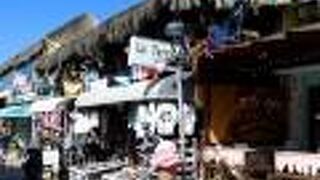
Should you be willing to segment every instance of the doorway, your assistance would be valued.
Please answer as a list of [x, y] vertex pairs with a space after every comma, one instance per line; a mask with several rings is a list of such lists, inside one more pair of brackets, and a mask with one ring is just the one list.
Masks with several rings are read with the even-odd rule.
[[308, 100], [309, 104], [308, 102], [309, 108], [308, 106], [309, 112], [309, 119], [307, 124], [308, 148], [308, 149], [312, 151], [316, 151], [318, 147], [319, 144], [320, 146], [320, 86], [316, 86], [314, 87], [310, 87], [309, 91]]

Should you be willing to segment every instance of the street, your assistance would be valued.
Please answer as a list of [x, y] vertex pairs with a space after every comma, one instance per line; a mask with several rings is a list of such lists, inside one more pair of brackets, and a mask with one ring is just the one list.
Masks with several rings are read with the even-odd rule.
[[6, 169], [5, 171], [3, 167], [1, 167], [0, 174], [0, 180], [22, 180], [23, 178], [23, 173], [22, 169]]

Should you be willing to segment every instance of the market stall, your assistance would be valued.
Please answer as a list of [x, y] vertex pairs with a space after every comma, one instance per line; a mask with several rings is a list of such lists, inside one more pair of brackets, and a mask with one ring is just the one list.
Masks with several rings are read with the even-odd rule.
[[73, 101], [69, 98], [62, 98], [52, 98], [41, 100], [35, 101], [31, 106], [31, 110], [33, 118], [32, 123], [33, 133], [32, 138], [33, 144], [42, 150], [43, 168], [43, 178], [58, 178], [59, 173], [62, 169], [61, 165], [66, 164], [66, 159], [64, 159], [64, 155], [68, 147], [71, 143], [69, 113], [72, 108]]
[[21, 167], [22, 162], [25, 149], [30, 139], [31, 122], [31, 118], [30, 105], [27, 103], [23, 104], [12, 104], [0, 109], [1, 133], [1, 137], [2, 150], [5, 156], [5, 163], [7, 167]]
[[[111, 144], [115, 144], [119, 146], [124, 143], [125, 155], [129, 161], [126, 165], [150, 166], [150, 159], [154, 149], [160, 141], [167, 140], [175, 143], [179, 147], [178, 123], [177, 114], [178, 113], [177, 100], [176, 80], [174, 75], [170, 75], [160, 79], [150, 80], [143, 80], [127, 85], [111, 87], [107, 87], [103, 90], [100, 90], [99, 93], [95, 92], [86, 93], [78, 98], [75, 103], [78, 110], [83, 112], [87, 111], [98, 112], [99, 116], [99, 126], [102, 132], [100, 137], [104, 148]], [[184, 73], [183, 76], [185, 88], [184, 96], [185, 100], [184, 106], [185, 118], [187, 121], [185, 129], [187, 137], [187, 151], [188, 163], [193, 165], [188, 168], [189, 174], [195, 177], [197, 173], [192, 169], [197, 161], [196, 146], [198, 132], [196, 132], [196, 116], [195, 107], [193, 103], [191, 73]], [[113, 140], [118, 139], [121, 134], [127, 140], [114, 142]], [[87, 125], [94, 121], [87, 117]], [[116, 150], [110, 150], [115, 154], [120, 152]], [[115, 146], [113, 148], [118, 149]]]

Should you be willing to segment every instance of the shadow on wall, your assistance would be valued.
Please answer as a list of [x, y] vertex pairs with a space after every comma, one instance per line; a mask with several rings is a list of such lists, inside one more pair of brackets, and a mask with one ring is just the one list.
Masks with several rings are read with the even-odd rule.
[[286, 135], [286, 101], [283, 95], [279, 89], [262, 88], [242, 87], [231, 85], [215, 85], [207, 88], [211, 89], [205, 93], [211, 95], [204, 99], [205, 109], [205, 122], [206, 137], [208, 142], [211, 143], [247, 143], [250, 145], [278, 145], [284, 142]]

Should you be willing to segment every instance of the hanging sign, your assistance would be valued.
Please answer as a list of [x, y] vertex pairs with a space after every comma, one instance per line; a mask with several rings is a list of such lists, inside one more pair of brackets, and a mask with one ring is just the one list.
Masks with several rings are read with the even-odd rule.
[[130, 40], [130, 45], [129, 54], [128, 65], [130, 66], [135, 65], [152, 66], [163, 63], [166, 64], [174, 57], [182, 53], [182, 49], [179, 45], [174, 45], [170, 43], [157, 40], [150, 39], [138, 37], [133, 36]]

